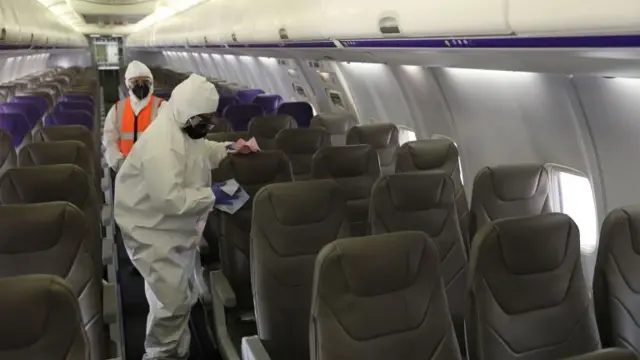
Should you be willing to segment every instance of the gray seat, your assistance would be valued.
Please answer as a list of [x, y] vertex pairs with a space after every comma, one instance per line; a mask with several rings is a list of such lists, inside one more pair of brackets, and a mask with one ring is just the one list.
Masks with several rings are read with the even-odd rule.
[[314, 264], [317, 253], [326, 245], [335, 240], [349, 235], [348, 223], [346, 219], [346, 201], [340, 186], [334, 180], [315, 180], [310, 181], [268, 185], [258, 192], [254, 201], [254, 220], [251, 233], [251, 253], [252, 285], [255, 296], [256, 316], [259, 336], [272, 359], [292, 360], [309, 359], [309, 316]]
[[568, 215], [557, 213], [539, 215], [499, 220], [481, 229], [472, 243], [470, 266], [470, 308], [467, 320], [467, 334], [469, 359], [474, 360], [557, 360], [598, 350], [600, 343], [591, 298], [582, 273], [579, 229]]
[[282, 151], [287, 155], [291, 162], [293, 174], [296, 180], [308, 180], [311, 175], [312, 159], [316, 152], [322, 148], [330, 146], [330, 140], [326, 130], [319, 128], [297, 128], [295, 129], [285, 129], [280, 131], [276, 137], [276, 148]]
[[435, 170], [441, 170], [447, 173], [451, 177], [454, 186], [457, 216], [467, 251], [469, 247], [468, 231], [469, 227], [469, 207], [460, 172], [459, 163], [459, 156], [457, 147], [453, 142], [447, 139], [433, 139], [431, 140], [418, 140], [405, 143], [399, 147], [396, 153], [396, 173], [413, 172]]
[[323, 249], [316, 259], [312, 301], [310, 334], [311, 360], [337, 360], [352, 359], [385, 360], [395, 359], [410, 360], [456, 360], [461, 358], [448, 310], [443, 283], [440, 274], [440, 263], [436, 245], [423, 232], [401, 232], [390, 234], [337, 240]]
[[377, 151], [379, 158], [382, 174], [389, 174], [395, 172], [395, 153], [399, 145], [399, 131], [396, 125], [389, 123], [378, 124], [362, 125], [352, 127], [348, 132], [346, 141], [348, 145], [359, 144], [367, 144]]
[[474, 180], [469, 220], [469, 238], [473, 240], [474, 234], [487, 224], [493, 221], [505, 218], [528, 216], [551, 212], [551, 207], [549, 191], [549, 173], [543, 165], [535, 164], [522, 164], [491, 167], [486, 167], [480, 170]]
[[9, 169], [17, 166], [17, 156], [14, 146], [13, 148], [12, 138], [10, 134], [0, 129], [0, 176], [6, 172]]
[[[250, 237], [253, 202], [249, 201], [233, 215], [227, 213], [216, 211], [219, 231], [219, 240], [221, 267], [236, 295], [239, 310], [247, 310], [253, 308], [250, 271]], [[222, 160], [213, 177], [214, 181], [219, 181], [235, 179], [240, 185], [253, 199], [256, 194], [263, 186], [274, 183], [292, 181], [291, 165], [285, 154], [279, 151], [271, 150], [247, 155], [237, 154], [231, 155]]]
[[215, 125], [211, 132], [216, 133], [233, 132], [233, 130], [231, 124], [227, 119], [219, 117], [214, 117], [213, 121]]
[[214, 132], [207, 134], [206, 139], [213, 141], [220, 142], [234, 142], [241, 138], [247, 140], [250, 138], [248, 132], [242, 131], [237, 132]]
[[371, 230], [373, 235], [405, 231], [423, 231], [434, 241], [438, 249], [441, 266], [441, 272], [446, 291], [449, 307], [458, 338], [458, 342], [463, 350], [465, 341], [464, 328], [464, 317], [466, 305], [467, 255], [463, 238], [461, 234], [456, 212], [453, 181], [444, 171], [427, 171], [425, 172], [388, 175], [379, 179], [373, 187], [371, 194], [370, 216]]
[[253, 118], [248, 125], [248, 129], [249, 137], [255, 137], [256, 140], [260, 148], [264, 150], [271, 150], [276, 149], [276, 137], [281, 130], [288, 129], [297, 128], [297, 124], [294, 118], [288, 115], [273, 115], [271, 116], [264, 116]]
[[566, 360], [637, 360], [640, 358], [632, 351], [627, 349], [617, 348], [611, 348], [609, 349], [605, 349], [565, 359]]
[[0, 279], [0, 342], [0, 358], [7, 359], [75, 360], [89, 360], [89, 349], [81, 318], [77, 299], [72, 290], [64, 280], [58, 277], [49, 275], [27, 275]]
[[324, 114], [319, 114], [312, 118], [310, 124], [310, 128], [324, 128], [329, 135], [332, 146], [342, 146], [346, 145], [346, 137], [348, 132], [352, 127], [357, 125], [358, 123], [357, 119], [352, 115], [347, 113], [328, 113]]
[[4, 278], [24, 275], [43, 274], [59, 276], [67, 282], [78, 300], [83, 325], [87, 335], [90, 348], [91, 360], [105, 360], [102, 312], [101, 281], [93, 273], [94, 266], [89, 252], [85, 246], [87, 236], [84, 216], [78, 208], [67, 202], [52, 202], [48, 203], [21, 205], [0, 205], [0, 277]]
[[311, 177], [315, 179], [335, 179], [344, 189], [348, 203], [348, 218], [351, 225], [351, 236], [362, 236], [368, 234], [369, 230], [368, 217], [371, 188], [380, 175], [380, 168], [378, 156], [375, 150], [369, 145], [329, 146], [319, 150], [313, 158]]
[[79, 167], [89, 176], [91, 181], [95, 182], [95, 169], [93, 165], [91, 151], [80, 141], [72, 140], [66, 141], [42, 142], [32, 143], [24, 146], [18, 154], [18, 166], [22, 167], [33, 166], [63, 164], [72, 164]]
[[630, 206], [613, 210], [605, 219], [602, 225], [594, 276], [593, 288], [595, 308], [603, 346], [610, 347], [622, 347], [632, 349], [636, 354], [640, 354], [640, 327], [637, 320], [640, 315], [640, 206]]
[[9, 169], [0, 179], [0, 205], [32, 204], [49, 202], [62, 201], [71, 203], [83, 212], [86, 222], [85, 226], [89, 235], [86, 239], [86, 247], [91, 253], [97, 276], [102, 276], [102, 264], [101, 209], [88, 177], [84, 171], [77, 166], [69, 164], [35, 166]]

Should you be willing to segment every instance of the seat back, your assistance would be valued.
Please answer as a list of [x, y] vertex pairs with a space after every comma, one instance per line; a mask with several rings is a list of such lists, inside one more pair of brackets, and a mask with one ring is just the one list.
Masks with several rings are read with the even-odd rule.
[[24, 145], [30, 143], [32, 139], [31, 134], [31, 127], [23, 114], [17, 113], [0, 113], [0, 130], [6, 133], [10, 134], [11, 144], [14, 149], [19, 148]]
[[580, 234], [577, 226], [569, 216], [557, 212], [533, 216], [498, 220], [479, 230], [472, 244], [470, 267], [470, 309], [467, 321], [467, 335], [470, 358], [479, 360], [500, 359], [536, 360], [561, 359], [594, 351], [601, 347], [589, 292], [582, 273], [580, 247]]
[[235, 95], [238, 100], [239, 103], [244, 104], [252, 104], [255, 98], [260, 95], [265, 93], [264, 92], [264, 91], [260, 89], [245, 89], [241, 90], [238, 90]]
[[37, 274], [45, 274], [59, 276], [67, 282], [78, 299], [83, 326], [87, 334], [90, 347], [91, 360], [104, 360], [104, 339], [103, 330], [101, 284], [100, 278], [96, 278], [90, 253], [84, 246], [87, 236], [84, 216], [78, 208], [66, 202], [50, 202], [37, 204], [0, 206], [0, 278]]
[[309, 349], [309, 316], [314, 264], [317, 253], [326, 245], [340, 237], [348, 237], [348, 223], [346, 219], [346, 200], [339, 185], [332, 180], [315, 180], [268, 185], [262, 188], [254, 198], [254, 215], [251, 233], [251, 254], [252, 284], [255, 296], [256, 314], [258, 333], [271, 357], [275, 359], [308, 359]]
[[87, 174], [79, 166], [68, 164], [22, 167], [10, 169], [0, 178], [0, 205], [32, 204], [59, 201], [71, 203], [83, 212], [85, 219], [85, 226], [88, 232], [86, 247], [91, 253], [97, 276], [102, 276], [101, 208], [98, 199]]
[[274, 94], [260, 94], [253, 99], [253, 103], [262, 107], [266, 115], [275, 115], [279, 106], [283, 101], [283, 99], [280, 95]]
[[430, 140], [420, 140], [408, 142], [399, 147], [396, 153], [396, 166], [395, 171], [399, 173], [425, 171], [434, 170], [442, 170], [450, 176], [453, 182], [454, 188], [457, 213], [461, 231], [467, 248], [469, 248], [468, 230], [469, 228], [469, 207], [460, 172], [459, 163], [459, 156], [457, 147], [451, 140], [445, 139], [432, 139]]
[[56, 110], [48, 115], [45, 121], [45, 126], [60, 125], [80, 125], [85, 126], [88, 130], [93, 130], [94, 124], [94, 118], [92, 114], [86, 111], [82, 110], [76, 110], [64, 111], [60, 109], [56, 109]]
[[275, 141], [277, 149], [283, 151], [291, 161], [293, 174], [296, 180], [306, 180], [310, 178], [311, 174], [311, 166], [313, 157], [318, 150], [330, 146], [330, 140], [326, 131], [321, 128], [297, 128], [293, 129], [285, 129], [280, 131], [277, 135]]
[[13, 143], [11, 135], [3, 130], [0, 130], [0, 176], [5, 173], [8, 169], [15, 167], [17, 164], [17, 155], [13, 145]]
[[224, 112], [224, 117], [230, 122], [232, 127], [234, 131], [247, 131], [249, 123], [252, 119], [257, 117], [264, 116], [264, 111], [260, 106], [252, 104], [244, 104], [240, 105], [232, 105], [226, 108]]
[[441, 277], [438, 249], [432, 240], [423, 232], [401, 232], [390, 234], [338, 240], [326, 246], [316, 258], [310, 328], [311, 360], [363, 359], [374, 360], [402, 359], [407, 360], [457, 360], [461, 359], [448, 310], [444, 288]]
[[276, 143], [275, 138], [281, 130], [286, 129], [297, 128], [297, 124], [291, 116], [285, 115], [277, 115], [273, 116], [267, 116], [257, 117], [251, 120], [248, 127], [249, 137], [255, 137], [256, 140], [260, 148], [264, 150], [271, 150], [276, 149]]
[[29, 125], [29, 129], [33, 129], [38, 123], [41, 117], [37, 105], [30, 103], [5, 103], [0, 105], [0, 114], [22, 114]]
[[623, 347], [632, 349], [640, 355], [640, 332], [636, 320], [640, 314], [640, 206], [630, 206], [613, 210], [605, 219], [602, 225], [594, 276], [593, 290], [596, 315], [603, 347]]
[[383, 176], [375, 184], [371, 192], [370, 219], [372, 234], [382, 234], [403, 231], [421, 231], [429, 235], [434, 241], [438, 248], [441, 265], [440, 269], [445, 286], [450, 310], [458, 338], [458, 343], [464, 346], [464, 317], [466, 306], [467, 254], [463, 238], [460, 231], [455, 205], [454, 186], [450, 177], [444, 171], [428, 171], [417, 173], [406, 173]]
[[[249, 200], [243, 207], [233, 214], [216, 211], [220, 237], [219, 242], [222, 270], [236, 293], [239, 307], [246, 309], [253, 307], [251, 287], [250, 266], [250, 234], [251, 230], [253, 202]], [[290, 162], [283, 152], [272, 150], [245, 155], [241, 154], [233, 154], [222, 160], [218, 168], [212, 172], [213, 182], [235, 179], [252, 199], [261, 188], [272, 183], [287, 182], [293, 181]]]
[[219, 118], [223, 116], [226, 109], [231, 106], [236, 105], [238, 101], [236, 97], [232, 95], [222, 94], [221, 92], [219, 99], [218, 105], [217, 107], [216, 114]]
[[0, 358], [7, 359], [80, 360], [90, 360], [89, 353], [89, 347], [87, 343], [77, 299], [73, 291], [65, 281], [57, 276], [45, 275], [27, 275], [0, 279], [0, 314]]
[[551, 206], [549, 194], [549, 173], [543, 165], [533, 164], [522, 164], [491, 167], [486, 167], [480, 170], [475, 178], [473, 187], [469, 221], [470, 225], [468, 238], [472, 239], [477, 231], [490, 222], [504, 218], [528, 216], [551, 212]]
[[612, 348], [608, 349], [605, 349], [565, 359], [563, 360], [638, 360], [638, 355], [632, 351], [628, 349], [618, 348]]
[[90, 152], [82, 142], [75, 140], [68, 141], [40, 142], [29, 144], [23, 147], [18, 154], [18, 166], [22, 167], [29, 166], [45, 165], [64, 164], [72, 164], [79, 167], [90, 177], [91, 181], [94, 181], [95, 174]]
[[229, 132], [211, 133], [207, 134], [206, 139], [213, 141], [220, 142], [234, 142], [242, 138], [243, 139], [248, 140], [249, 136], [248, 132], [244, 131], [238, 131], [234, 132]]
[[305, 128], [310, 127], [310, 122], [314, 115], [312, 106], [307, 102], [302, 101], [300, 102], [285, 102], [281, 103], [277, 110], [277, 114], [282, 115], [288, 115], [292, 117], [297, 121], [298, 127]]
[[316, 179], [335, 179], [343, 188], [348, 200], [348, 218], [350, 222], [352, 236], [362, 236], [367, 234], [369, 227], [368, 223], [369, 201], [372, 186], [380, 175], [380, 167], [377, 153], [370, 145], [351, 145], [347, 146], [328, 147], [321, 149], [315, 154], [312, 161], [311, 178]]
[[346, 145], [346, 136], [348, 132], [352, 127], [357, 125], [358, 123], [357, 119], [352, 115], [348, 113], [329, 113], [325, 114], [318, 114], [311, 120], [310, 127], [315, 128], [317, 127], [324, 128], [330, 136], [330, 139], [333, 146], [341, 146]]
[[389, 123], [381, 124], [360, 125], [351, 128], [347, 135], [347, 144], [367, 144], [377, 151], [379, 156], [381, 169], [383, 174], [395, 173], [395, 153], [399, 145], [399, 131], [397, 126]]

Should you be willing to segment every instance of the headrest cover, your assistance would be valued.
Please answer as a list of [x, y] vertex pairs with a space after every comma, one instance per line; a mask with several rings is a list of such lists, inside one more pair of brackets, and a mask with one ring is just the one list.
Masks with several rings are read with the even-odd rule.
[[[348, 145], [346, 146], [339, 146], [323, 148], [317, 152], [313, 159], [312, 172], [314, 178], [325, 178], [329, 177], [334, 178], [368, 176], [378, 176], [380, 172], [380, 165], [377, 153], [370, 145]], [[377, 175], [374, 174], [377, 168]]]
[[459, 156], [457, 147], [451, 140], [445, 139], [433, 139], [429, 140], [420, 140], [404, 143], [399, 149], [396, 156], [396, 172], [419, 171], [441, 169], [447, 172], [452, 171], [457, 165]]
[[[490, 167], [486, 167], [479, 172], [476, 177], [475, 184], [482, 185], [490, 183], [493, 191], [498, 198], [503, 201], [512, 201], [532, 198], [532, 197], [541, 191], [548, 192], [549, 180], [549, 175], [547, 170], [543, 165], [535, 164], [524, 164], [520, 165], [513, 165]], [[479, 187], [485, 188], [484, 185]]]
[[392, 147], [397, 147], [399, 144], [399, 131], [396, 125], [388, 123], [378, 124], [362, 125], [356, 126], [350, 129], [347, 135], [347, 144], [366, 144], [370, 145], [377, 150]]
[[310, 127], [318, 127], [323, 128], [331, 135], [335, 135], [346, 134], [352, 127], [357, 125], [358, 123], [357, 119], [352, 115], [348, 113], [328, 113], [326, 114], [319, 114], [312, 119]]
[[551, 271], [559, 267], [563, 262], [570, 246], [579, 246], [579, 231], [574, 221], [567, 215], [559, 213], [548, 213], [534, 216], [499, 220], [481, 230], [476, 237], [483, 243], [478, 244], [480, 248], [486, 243], [497, 241], [502, 252], [502, 258], [509, 272], [514, 275], [526, 275], [537, 274]]
[[277, 147], [281, 150], [288, 154], [315, 154], [319, 149], [330, 146], [330, 140], [326, 131], [321, 128], [296, 128], [294, 129], [284, 129], [280, 131], [276, 137]]

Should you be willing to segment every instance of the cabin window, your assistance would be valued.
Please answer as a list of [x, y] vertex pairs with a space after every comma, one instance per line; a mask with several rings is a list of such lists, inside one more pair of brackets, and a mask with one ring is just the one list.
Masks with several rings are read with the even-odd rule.
[[398, 126], [399, 132], [399, 145], [401, 145], [407, 142], [417, 140], [416, 134], [414, 130], [410, 128], [405, 126], [400, 125]]
[[547, 165], [551, 178], [551, 198], [554, 212], [561, 212], [570, 216], [578, 226], [580, 233], [581, 251], [585, 254], [590, 254], [594, 253], [597, 247], [598, 225], [596, 206], [594, 198], [594, 194], [590, 180], [582, 173], [576, 170], [556, 165]]
[[464, 187], [464, 177], [462, 169], [460, 152], [456, 142], [451, 138], [445, 135], [437, 134], [433, 134], [430, 139], [445, 139], [451, 141], [458, 150], [458, 168], [461, 180], [461, 183]]

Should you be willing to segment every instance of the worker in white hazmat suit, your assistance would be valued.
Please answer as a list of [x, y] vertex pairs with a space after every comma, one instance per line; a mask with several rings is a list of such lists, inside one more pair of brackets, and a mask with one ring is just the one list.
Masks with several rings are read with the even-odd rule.
[[145, 280], [145, 292], [150, 307], [147, 321], [144, 360], [184, 359], [188, 357], [190, 338], [188, 323], [191, 308], [197, 300], [195, 277], [199, 267], [198, 246], [207, 216], [217, 201], [223, 198], [223, 193], [211, 183], [211, 172], [230, 150], [245, 153], [252, 151], [249, 147], [236, 148], [240, 143], [219, 143], [206, 140], [205, 136], [212, 127], [212, 118], [217, 106], [219, 96], [214, 86], [201, 76], [194, 74], [174, 89], [170, 100], [163, 105], [157, 118], [139, 139], [124, 162], [116, 178], [115, 191], [114, 217], [121, 230], [124, 243], [130, 258]]

